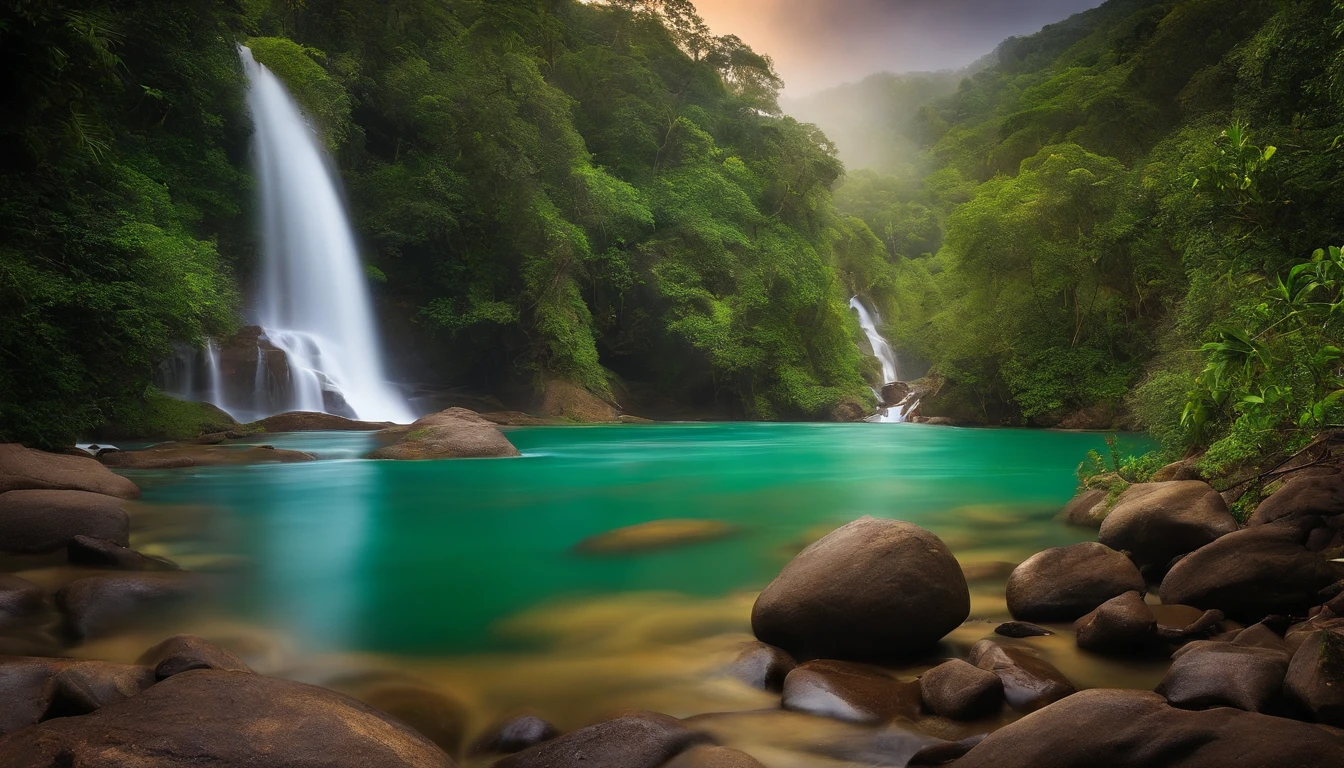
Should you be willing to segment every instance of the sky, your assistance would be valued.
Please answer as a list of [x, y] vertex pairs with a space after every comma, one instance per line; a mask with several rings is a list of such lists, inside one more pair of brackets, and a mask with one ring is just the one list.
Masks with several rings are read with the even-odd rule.
[[968, 64], [989, 52], [1006, 37], [1034, 32], [1043, 26], [1100, 4], [1102, 0], [694, 0], [697, 8], [716, 34], [736, 34], [759, 52], [771, 55], [786, 83], [786, 95], [795, 98], [877, 72], [952, 69]]

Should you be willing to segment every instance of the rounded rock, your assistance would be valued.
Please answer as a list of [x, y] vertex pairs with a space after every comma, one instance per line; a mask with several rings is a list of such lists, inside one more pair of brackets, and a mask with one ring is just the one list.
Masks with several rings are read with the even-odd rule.
[[0, 551], [12, 553], [40, 553], [53, 552], [65, 547], [78, 536], [82, 535], [109, 540], [121, 546], [128, 544], [130, 523], [122, 499], [102, 494], [73, 490], [16, 490], [0, 494]]
[[1071, 622], [1090, 612], [1106, 601], [1130, 591], [1143, 591], [1146, 585], [1136, 566], [1123, 554], [1098, 543], [1086, 542], [1075, 545], [1050, 549], [1038, 553], [1018, 566], [1009, 577], [1006, 590], [1007, 607], [1016, 620], [1037, 622]]
[[1115, 550], [1127, 552], [1140, 568], [1164, 572], [1173, 560], [1237, 530], [1238, 526], [1221, 495], [1208, 484], [1201, 481], [1173, 481], [1133, 485], [1122, 494], [1101, 525], [1098, 541]]
[[963, 661], [954, 659], [933, 668], [919, 678], [921, 696], [924, 706], [936, 715], [959, 720], [973, 719], [992, 714], [1001, 708], [1004, 700], [1002, 681], [994, 672], [982, 669]]

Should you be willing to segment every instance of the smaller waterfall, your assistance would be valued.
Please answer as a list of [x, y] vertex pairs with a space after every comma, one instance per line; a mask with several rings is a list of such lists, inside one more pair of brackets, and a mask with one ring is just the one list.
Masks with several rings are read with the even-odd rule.
[[225, 404], [225, 397], [221, 370], [219, 349], [213, 339], [208, 339], [206, 346], [206, 366], [209, 388], [206, 401], [229, 413], [228, 409]]
[[[894, 350], [878, 330], [880, 320], [875, 311], [871, 312], [855, 295], [848, 305], [858, 313], [861, 327], [881, 365], [883, 384], [899, 381], [898, 361]], [[905, 421], [904, 409], [893, 406], [881, 410], [878, 416], [870, 420], [882, 423], [901, 423]], [[882, 398], [880, 391], [873, 390], [880, 402]]]
[[174, 345], [174, 355], [160, 366], [158, 384], [165, 393], [182, 400], [209, 403], [237, 418], [241, 415], [227, 405], [220, 360], [220, 350], [214, 339], [208, 339], [204, 347], [199, 349], [185, 344]]

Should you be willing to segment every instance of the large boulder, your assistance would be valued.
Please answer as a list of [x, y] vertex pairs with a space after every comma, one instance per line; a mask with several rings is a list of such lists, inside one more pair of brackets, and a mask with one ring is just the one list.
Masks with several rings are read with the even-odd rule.
[[900, 716], [912, 719], [918, 715], [920, 704], [920, 689], [918, 683], [900, 681], [881, 668], [849, 662], [822, 660], [805, 663], [790, 672], [784, 681], [782, 701], [784, 709], [855, 723], [876, 724], [890, 721]]
[[1163, 572], [1176, 557], [1193, 551], [1237, 529], [1237, 524], [1221, 495], [1208, 484], [1200, 481], [1174, 481], [1133, 485], [1121, 495], [1101, 525], [1099, 541], [1115, 550], [1127, 552], [1141, 569]]
[[379, 434], [399, 438], [396, 442], [367, 454], [369, 459], [406, 460], [425, 460], [455, 458], [492, 458], [517, 457], [521, 455], [496, 426], [473, 412], [462, 408], [453, 408], [425, 417], [406, 427], [395, 427], [384, 430]]
[[1331, 474], [1320, 476], [1305, 476], [1292, 479], [1258, 505], [1247, 522], [1249, 526], [1263, 525], [1287, 518], [1299, 518], [1309, 516], [1333, 516], [1344, 512], [1344, 474]]
[[1313, 725], [1265, 715], [1224, 708], [1193, 712], [1170, 707], [1157, 693], [1096, 689], [1080, 692], [994, 732], [954, 764], [959, 768], [1188, 768], [1325, 768], [1344, 764], [1344, 736]]
[[359, 421], [332, 414], [311, 412], [290, 412], [269, 417], [247, 425], [247, 430], [271, 433], [310, 432], [321, 431], [378, 431], [394, 425], [388, 423]]
[[92, 458], [31, 450], [17, 444], [0, 444], [0, 493], [18, 490], [62, 490], [83, 491], [128, 499], [139, 498], [139, 488], [132, 482], [111, 472]]
[[690, 730], [671, 718], [630, 715], [599, 723], [539, 744], [497, 762], [493, 768], [658, 768], [686, 749], [707, 741], [707, 736]]
[[874, 659], [930, 649], [969, 616], [970, 594], [960, 565], [940, 538], [910, 523], [865, 517], [830, 533], [797, 555], [759, 596], [752, 610], [752, 625], [757, 638], [801, 658]]
[[1308, 633], [1293, 655], [1284, 684], [1285, 692], [1289, 700], [1301, 712], [1315, 721], [1344, 728], [1344, 629], [1338, 631], [1318, 630]]
[[1137, 568], [1125, 555], [1096, 542], [1086, 542], [1075, 545], [1050, 549], [1038, 553], [1018, 566], [1009, 577], [1006, 590], [1007, 605], [1014, 618], [1022, 621], [1071, 622], [1093, 610], [1106, 601], [1130, 591], [1144, 591], [1146, 585]]
[[543, 416], [585, 423], [606, 423], [615, 422], [619, 414], [618, 409], [580, 386], [570, 382], [558, 379], [553, 379], [547, 382], [543, 396], [540, 411]]
[[265, 766], [272, 768], [449, 768], [454, 763], [439, 748], [398, 721], [335, 692], [303, 684], [238, 672], [198, 670], [175, 675], [135, 696], [82, 717], [54, 719], [0, 739], [0, 768], [59, 768], [66, 765], [87, 768], [186, 768], [190, 766]]
[[1174, 706], [1192, 709], [1203, 709], [1213, 707], [1231, 707], [1252, 712], [1265, 712], [1276, 706], [1280, 700], [1289, 662], [1287, 651], [1220, 641], [1195, 641], [1178, 650], [1171, 666], [1156, 691]]
[[124, 501], [120, 498], [92, 492], [67, 490], [16, 490], [0, 494], [0, 551], [12, 553], [39, 553], [52, 552], [66, 547], [77, 537], [82, 535], [109, 540], [119, 545], [126, 545], [129, 540], [129, 518], [123, 509]]
[[182, 603], [198, 592], [201, 582], [191, 574], [176, 572], [155, 573], [143, 572], [88, 577], [72, 581], [60, 589], [55, 596], [56, 605], [63, 615], [65, 634], [75, 642], [102, 637]]
[[973, 665], [996, 674], [1002, 682], [1005, 699], [1010, 706], [1020, 711], [1031, 712], [1075, 693], [1076, 689], [1063, 673], [1028, 649], [1001, 645], [991, 640], [982, 640], [971, 647], [968, 661]]
[[1063, 521], [1071, 525], [1093, 528], [1100, 528], [1110, 508], [1110, 499], [1108, 491], [1100, 489], [1089, 489], [1081, 492], [1067, 504], [1058, 517]]
[[1286, 522], [1252, 527], [1225, 536], [1180, 560], [1164, 578], [1159, 591], [1163, 601], [1223, 611], [1228, 618], [1254, 623], [1270, 614], [1303, 615], [1320, 601], [1317, 593], [1344, 577], [1344, 568], [1320, 553], [1309, 550], [1306, 543], [1313, 529], [1309, 521]]
[[1139, 592], [1131, 591], [1110, 600], [1075, 623], [1076, 643], [1081, 649], [1104, 654], [1123, 654], [1142, 653], [1152, 650], [1158, 641], [1158, 624], [1154, 612], [1144, 601]]
[[919, 679], [921, 698], [925, 708], [937, 715], [954, 719], [973, 719], [995, 713], [1002, 707], [1004, 696], [1002, 681], [993, 671], [982, 669], [959, 659], [952, 659], [924, 673]]

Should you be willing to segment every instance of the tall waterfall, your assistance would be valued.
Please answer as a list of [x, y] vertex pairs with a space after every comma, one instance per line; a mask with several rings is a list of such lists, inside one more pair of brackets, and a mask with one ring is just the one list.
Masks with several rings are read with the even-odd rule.
[[[900, 381], [895, 351], [878, 330], [879, 319], [875, 312], [870, 312], [856, 295], [850, 301], [850, 307], [858, 313], [860, 324], [881, 366], [883, 384]], [[877, 417], [870, 420], [884, 423], [900, 423], [905, 421], [903, 408], [892, 406], [881, 411]], [[881, 392], [874, 391], [881, 401]]]
[[[337, 184], [318, 137], [281, 81], [244, 47], [239, 47], [249, 83], [247, 99], [255, 125], [255, 153], [262, 219], [263, 266], [254, 316], [266, 342], [284, 352], [289, 365], [287, 402], [278, 403], [259, 387], [254, 396], [262, 416], [282, 410], [349, 411], [359, 419], [407, 423], [415, 419], [406, 401], [385, 378], [366, 279]], [[264, 360], [258, 359], [256, 379], [265, 385]]]

